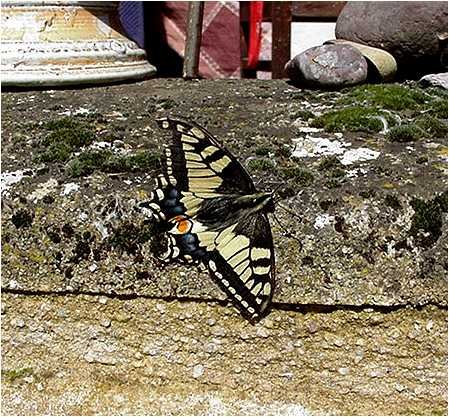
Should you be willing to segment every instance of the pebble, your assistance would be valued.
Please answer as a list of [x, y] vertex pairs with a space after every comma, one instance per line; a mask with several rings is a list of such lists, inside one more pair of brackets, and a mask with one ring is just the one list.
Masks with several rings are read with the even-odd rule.
[[447, 71], [446, 73], [428, 74], [424, 76], [418, 81], [421, 86], [426, 87], [432, 86], [435, 87], [440, 87], [447, 90], [448, 88], [448, 76]]
[[117, 321], [124, 323], [128, 322], [131, 318], [128, 314], [122, 313], [118, 313], [115, 318], [116, 318]]
[[314, 333], [318, 330], [318, 326], [316, 322], [312, 321], [311, 321], [307, 323], [307, 328], [310, 333]]
[[65, 309], [61, 308], [59, 309], [58, 309], [56, 313], [58, 317], [63, 318], [69, 317], [68, 316], [68, 315]]
[[219, 336], [221, 337], [225, 336], [226, 333], [223, 327], [217, 327], [212, 330], [212, 334], [215, 336]]
[[115, 394], [113, 397], [113, 401], [118, 403], [122, 403], [125, 402], [126, 398], [125, 399], [124, 395], [120, 394]]
[[25, 325], [25, 323], [23, 319], [20, 318], [15, 320], [15, 325], [20, 328], [23, 328]]
[[283, 350], [288, 353], [293, 352], [295, 350], [293, 345], [290, 341], [286, 343]]
[[138, 360], [137, 361], [133, 361], [131, 364], [132, 367], [135, 368], [141, 368], [145, 365], [141, 362], [143, 361]]
[[370, 378], [371, 377], [374, 378], [381, 377], [382, 377], [386, 374], [383, 371], [379, 370], [374, 370], [369, 373]]
[[433, 327], [433, 321], [431, 320], [429, 320], [426, 325], [425, 327], [427, 331], [430, 331]]
[[157, 348], [151, 347], [144, 347], [142, 351], [143, 353], [147, 355], [154, 356], [158, 355], [159, 351]]
[[426, 390], [425, 388], [421, 386], [418, 386], [414, 389], [414, 393], [417, 395], [419, 395], [425, 392]]
[[342, 347], [344, 345], [344, 341], [341, 339], [339, 338], [334, 341], [334, 345], [336, 345], [338, 347]]
[[30, 376], [27, 376], [23, 378], [25, 382], [29, 383], [33, 383], [34, 381], [34, 376], [32, 375], [28, 375]]
[[417, 329], [414, 329], [410, 331], [407, 336], [412, 339], [414, 339], [418, 337], [420, 333]]
[[161, 313], [165, 313], [166, 311], [166, 309], [164, 305], [160, 303], [157, 303], [156, 305], [156, 309]]
[[217, 351], [218, 350], [218, 346], [214, 343], [207, 343], [205, 347], [205, 351], [208, 353], [213, 353]]
[[105, 328], [110, 327], [111, 323], [111, 320], [107, 319], [101, 319], [100, 322], [101, 326], [105, 327], [107, 327]]
[[301, 348], [305, 347], [304, 346], [304, 342], [301, 340], [296, 340], [293, 344], [293, 346]]
[[9, 288], [12, 289], [18, 289], [19, 287], [19, 285], [17, 281], [15, 280], [11, 280], [9, 283]]
[[256, 334], [259, 337], [267, 338], [269, 337], [269, 333], [268, 330], [263, 327], [257, 329]]
[[348, 369], [350, 368], [344, 367], [338, 369], [338, 373], [344, 376], [349, 374], [350, 370]]
[[87, 362], [92, 363], [99, 363], [107, 365], [116, 365], [117, 361], [113, 356], [99, 352], [91, 350], [89, 350], [84, 356], [84, 358]]
[[388, 336], [392, 337], [390, 338], [396, 339], [401, 336], [401, 332], [397, 329], [395, 329], [389, 333]]
[[364, 355], [363, 351], [357, 350], [355, 354], [354, 362], [357, 364], [360, 363], [364, 356]]
[[366, 60], [360, 52], [352, 46], [338, 44], [340, 45], [321, 45], [310, 48], [291, 59], [285, 66], [285, 70], [288, 77], [297, 85], [313, 87], [321, 87], [328, 88], [352, 85], [361, 83], [365, 81], [367, 77], [368, 68]]
[[399, 392], [401, 392], [405, 390], [405, 387], [402, 385], [398, 383], [395, 384], [395, 389]]
[[200, 364], [193, 366], [193, 372], [192, 374], [195, 379], [201, 377], [204, 373], [204, 366]]
[[99, 303], [104, 304], [106, 304], [108, 299], [106, 299], [108, 298], [104, 296], [100, 296], [98, 299]]
[[44, 389], [44, 388], [43, 384], [39, 382], [39, 383], [36, 384], [36, 389], [39, 391], [43, 391]]
[[212, 326], [216, 324], [216, 320], [212, 318], [211, 318], [207, 320], [207, 324], [210, 326]]

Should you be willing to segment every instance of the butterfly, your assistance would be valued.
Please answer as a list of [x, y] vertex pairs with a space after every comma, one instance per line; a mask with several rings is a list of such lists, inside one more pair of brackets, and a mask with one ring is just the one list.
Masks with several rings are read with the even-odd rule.
[[172, 132], [171, 144], [165, 147], [165, 153], [162, 159], [162, 172], [157, 178], [157, 189], [151, 193], [150, 200], [139, 203], [139, 208], [148, 218], [162, 226], [167, 239], [167, 248], [161, 259], [168, 261], [174, 260], [206, 266], [211, 276], [234, 303], [244, 317], [255, 322], [264, 316], [273, 296], [275, 271], [275, 261], [272, 234], [267, 214], [274, 211], [273, 194], [257, 192], [251, 177], [233, 155], [227, 150], [206, 130], [195, 123], [173, 118], [162, 118], [157, 121], [161, 129]]

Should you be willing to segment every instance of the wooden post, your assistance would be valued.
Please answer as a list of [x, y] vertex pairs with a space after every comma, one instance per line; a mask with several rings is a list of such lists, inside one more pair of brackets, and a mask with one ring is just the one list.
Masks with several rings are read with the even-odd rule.
[[284, 70], [284, 66], [290, 58], [291, 30], [292, 2], [288, 1], [278, 1], [280, 2], [273, 1], [272, 4], [272, 78], [276, 79], [285, 77]]
[[185, 79], [189, 79], [198, 78], [199, 57], [201, 44], [204, 3], [203, 1], [189, 1], [187, 27], [186, 40], [184, 56], [183, 77]]

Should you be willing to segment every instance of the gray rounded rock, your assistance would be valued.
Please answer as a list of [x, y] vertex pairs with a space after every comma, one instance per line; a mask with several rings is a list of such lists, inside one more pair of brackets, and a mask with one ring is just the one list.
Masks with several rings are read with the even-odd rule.
[[348, 2], [343, 9], [338, 18], [335, 31], [336, 39], [344, 39], [365, 44], [372, 47], [384, 49], [393, 55], [398, 64], [398, 73], [403, 77], [417, 78], [421, 75], [432, 72], [438, 72], [443, 71], [440, 57], [442, 52], [439, 38], [443, 32], [447, 32], [447, 2], [387, 2], [372, 1], [368, 2]]
[[286, 71], [290, 79], [296, 84], [312, 87], [331, 88], [342, 87], [362, 83], [366, 80], [368, 67], [365, 59], [361, 53], [355, 48], [348, 45], [337, 44], [335, 45], [325, 45], [313, 47], [301, 53], [295, 57], [286, 64]]
[[446, 72], [447, 73], [432, 74], [428, 74], [419, 80], [419, 84], [423, 87], [440, 87], [445, 89], [448, 90], [448, 73]]

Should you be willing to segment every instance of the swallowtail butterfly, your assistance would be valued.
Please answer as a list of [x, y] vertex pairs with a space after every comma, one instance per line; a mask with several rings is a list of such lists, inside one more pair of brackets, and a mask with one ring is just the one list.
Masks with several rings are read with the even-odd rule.
[[275, 270], [273, 241], [267, 213], [274, 212], [274, 203], [271, 194], [257, 192], [250, 176], [232, 154], [221, 146], [213, 136], [196, 124], [178, 119], [164, 118], [157, 121], [160, 127], [172, 133], [171, 145], [165, 147], [165, 154], [162, 160], [162, 172], [157, 179], [157, 188], [151, 195], [150, 200], [139, 203], [139, 208], [148, 217], [162, 225], [167, 237], [168, 247], [162, 258], [168, 261], [174, 260], [205, 265], [212, 276], [248, 320], [256, 321], [264, 315], [273, 295]]

